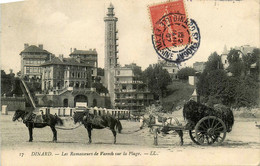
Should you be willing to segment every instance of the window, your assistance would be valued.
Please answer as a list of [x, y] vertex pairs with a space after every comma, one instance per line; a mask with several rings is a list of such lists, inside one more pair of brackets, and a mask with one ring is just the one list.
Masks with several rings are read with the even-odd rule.
[[26, 67], [26, 73], [30, 73], [30, 67]]
[[124, 89], [126, 89], [126, 85], [122, 85], [122, 89], [126, 90]]
[[120, 75], [120, 70], [118, 70], [117, 73], [117, 75]]
[[119, 78], [116, 78], [117, 82], [119, 82]]
[[33, 73], [33, 67], [29, 67], [30, 73]]
[[176, 69], [172, 69], [173, 74], [175, 70]]

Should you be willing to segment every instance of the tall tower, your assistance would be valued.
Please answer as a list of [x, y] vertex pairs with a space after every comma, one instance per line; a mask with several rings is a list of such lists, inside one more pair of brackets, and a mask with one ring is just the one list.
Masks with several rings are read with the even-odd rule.
[[112, 4], [110, 2], [110, 6], [108, 7], [108, 11], [106, 17], [104, 17], [105, 27], [105, 68], [104, 66], [105, 72], [105, 77], [104, 79], [105, 85], [109, 91], [112, 107], [114, 106], [115, 92], [114, 94], [115, 77], [114, 79], [115, 73], [115, 69], [117, 66], [117, 58], [118, 60], [117, 53], [118, 53], [117, 48], [117, 39], [118, 41], [117, 34], [117, 29], [116, 27], [117, 17], [114, 17], [114, 8]]

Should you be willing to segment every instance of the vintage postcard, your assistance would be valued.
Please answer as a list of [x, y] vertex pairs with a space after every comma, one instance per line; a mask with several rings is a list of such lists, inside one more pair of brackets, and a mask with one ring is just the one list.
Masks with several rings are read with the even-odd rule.
[[110, 165], [260, 165], [260, 145], [260, 28], [259, 0], [110, 0], [19, 0], [19, 1], [0, 1], [0, 25], [1, 90], [1, 113], [0, 118], [1, 148], [1, 166], [44, 166], [48, 165], [63, 166]]

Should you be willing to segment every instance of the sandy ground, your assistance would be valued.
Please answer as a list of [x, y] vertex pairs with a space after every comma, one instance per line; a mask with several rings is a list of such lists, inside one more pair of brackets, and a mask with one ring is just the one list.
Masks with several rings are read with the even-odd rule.
[[[93, 144], [88, 144], [88, 137], [86, 129], [82, 126], [74, 130], [58, 130], [58, 143], [52, 143], [52, 133], [49, 127], [41, 129], [34, 129], [34, 142], [28, 142], [28, 130], [22, 122], [11, 122], [12, 115], [0, 115], [1, 125], [1, 165], [5, 166], [28, 165], [82, 165], [260, 165], [260, 130], [255, 125], [256, 120], [260, 125], [260, 119], [235, 119], [235, 124], [231, 133], [228, 133], [224, 142], [221, 146], [200, 146], [193, 143], [186, 130], [184, 133], [184, 145], [179, 147], [179, 139], [175, 132], [165, 136], [159, 135], [159, 146], [153, 146], [153, 135], [149, 133], [147, 128], [137, 132], [132, 132], [138, 129], [139, 123], [125, 120], [121, 121], [124, 129], [122, 134], [117, 134], [117, 144], [112, 144], [113, 140], [112, 132], [106, 129], [100, 130], [93, 130], [92, 135]], [[185, 123], [182, 118], [180, 113], [176, 111], [175, 116], [183, 123]]]

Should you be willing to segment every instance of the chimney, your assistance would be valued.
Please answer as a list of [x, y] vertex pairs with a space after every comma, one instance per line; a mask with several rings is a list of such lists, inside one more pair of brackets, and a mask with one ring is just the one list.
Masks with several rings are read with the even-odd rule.
[[72, 53], [72, 48], [70, 48], [70, 53]]
[[63, 54], [59, 54], [59, 58], [62, 62], [63, 60]]
[[29, 46], [29, 44], [27, 43], [24, 44], [24, 49], [28, 48]]
[[75, 51], [78, 49], [74, 48], [74, 52]]
[[41, 49], [43, 49], [43, 44], [39, 44], [38, 47]]

